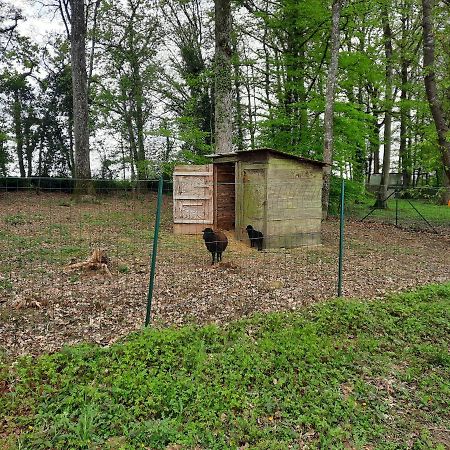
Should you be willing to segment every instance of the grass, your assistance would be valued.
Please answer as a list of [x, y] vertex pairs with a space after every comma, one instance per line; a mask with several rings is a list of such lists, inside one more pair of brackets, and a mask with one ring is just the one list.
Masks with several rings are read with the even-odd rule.
[[[428, 227], [426, 223], [417, 211], [429, 222], [435, 226], [441, 226], [450, 227], [450, 207], [446, 205], [441, 205], [425, 200], [414, 200], [398, 199], [398, 217], [399, 225], [415, 225], [422, 229], [427, 229]], [[367, 220], [380, 220], [389, 223], [395, 223], [396, 211], [396, 200], [392, 198], [388, 200], [388, 207], [386, 210], [380, 209], [376, 209]], [[376, 200], [369, 197], [362, 203], [351, 205], [346, 213], [351, 216], [362, 218], [370, 212]]]
[[21, 360], [13, 365], [3, 364], [0, 370], [1, 411], [5, 413], [0, 432], [4, 437], [4, 448], [149, 449], [181, 448], [236, 449], [241, 447], [256, 449], [317, 448], [448, 449], [450, 421], [450, 284], [432, 285], [415, 291], [368, 302], [353, 300], [338, 300], [320, 304], [296, 314], [270, 314], [239, 321], [222, 328], [214, 326], [147, 329], [109, 348], [87, 345], [66, 348], [55, 354]]
[[[67, 197], [39, 197], [39, 202], [32, 198], [30, 203], [23, 205], [24, 212], [0, 215], [0, 242], [3, 260], [13, 260], [20, 251], [21, 260], [30, 264], [24, 264], [28, 270], [34, 270], [30, 265], [38, 261], [57, 266], [70, 263], [73, 258], [82, 259], [89, 257], [88, 253], [93, 244], [105, 246], [113, 253], [118, 253], [123, 257], [133, 256], [136, 252], [146, 246], [150, 248], [150, 232], [154, 219], [155, 198], [149, 196], [146, 201], [119, 199], [113, 197], [104, 199], [101, 209], [97, 204], [76, 204]], [[36, 212], [37, 209], [45, 211], [45, 214]]]
[[15, 214], [11, 215], [7, 215], [4, 219], [4, 221], [6, 224], [15, 225], [22, 225], [27, 223], [26, 218], [23, 214]]
[[11, 290], [12, 289], [13, 285], [10, 281], [3, 279], [0, 278], [0, 293], [3, 291]]

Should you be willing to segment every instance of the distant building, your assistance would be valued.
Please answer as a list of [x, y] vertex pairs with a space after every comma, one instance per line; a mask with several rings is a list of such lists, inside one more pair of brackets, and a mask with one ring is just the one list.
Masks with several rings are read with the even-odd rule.
[[[389, 182], [387, 195], [389, 195], [397, 189], [403, 189], [403, 177], [402, 173], [392, 172], [389, 175]], [[370, 180], [366, 187], [367, 187], [368, 191], [373, 192], [378, 192], [379, 187], [381, 182], [382, 174], [380, 173], [375, 173], [370, 175]]]

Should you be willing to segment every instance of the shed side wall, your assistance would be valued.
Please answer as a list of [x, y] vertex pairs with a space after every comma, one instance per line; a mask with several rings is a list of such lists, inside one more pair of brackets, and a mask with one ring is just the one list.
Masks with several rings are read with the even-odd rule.
[[282, 158], [271, 157], [268, 162], [267, 177], [267, 195], [266, 244], [266, 248], [287, 247], [295, 247], [305, 245], [321, 244], [321, 217], [322, 168], [315, 165]]

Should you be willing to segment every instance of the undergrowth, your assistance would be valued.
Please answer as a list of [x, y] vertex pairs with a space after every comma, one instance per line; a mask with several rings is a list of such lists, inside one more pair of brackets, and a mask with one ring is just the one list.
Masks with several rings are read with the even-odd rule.
[[23, 359], [13, 364], [3, 363], [0, 370], [0, 410], [4, 412], [0, 424], [0, 438], [5, 449], [95, 449], [106, 448], [191, 449], [384, 448], [445, 449], [449, 446], [450, 410], [450, 284], [429, 286], [413, 292], [373, 301], [337, 300], [314, 306], [299, 313], [261, 315], [220, 328], [213, 326], [156, 329], [150, 328], [108, 348], [86, 345], [66, 348], [55, 354]]

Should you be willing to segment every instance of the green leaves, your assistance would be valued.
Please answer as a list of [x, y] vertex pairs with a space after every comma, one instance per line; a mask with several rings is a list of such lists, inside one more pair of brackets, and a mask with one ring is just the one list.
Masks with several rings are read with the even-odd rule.
[[301, 440], [312, 447], [335, 448], [349, 444], [360, 447], [395, 448], [408, 439], [419, 448], [432, 448], [437, 442], [430, 430], [441, 425], [450, 395], [448, 354], [450, 285], [425, 287], [415, 292], [395, 295], [388, 299], [371, 301], [343, 300], [332, 301], [307, 309], [298, 314], [271, 314], [233, 323], [222, 329], [212, 326], [144, 330], [131, 336], [127, 341], [107, 348], [83, 345], [33, 360], [25, 358], [13, 368], [1, 367], [0, 376], [8, 388], [1, 399], [7, 418], [5, 432], [20, 429], [19, 441], [22, 446], [36, 448], [82, 448], [99, 446], [105, 448], [118, 444], [122, 448], [138, 448], [145, 445], [159, 450], [177, 444], [185, 448], [235, 448], [246, 444], [251, 448], [286, 448]]

